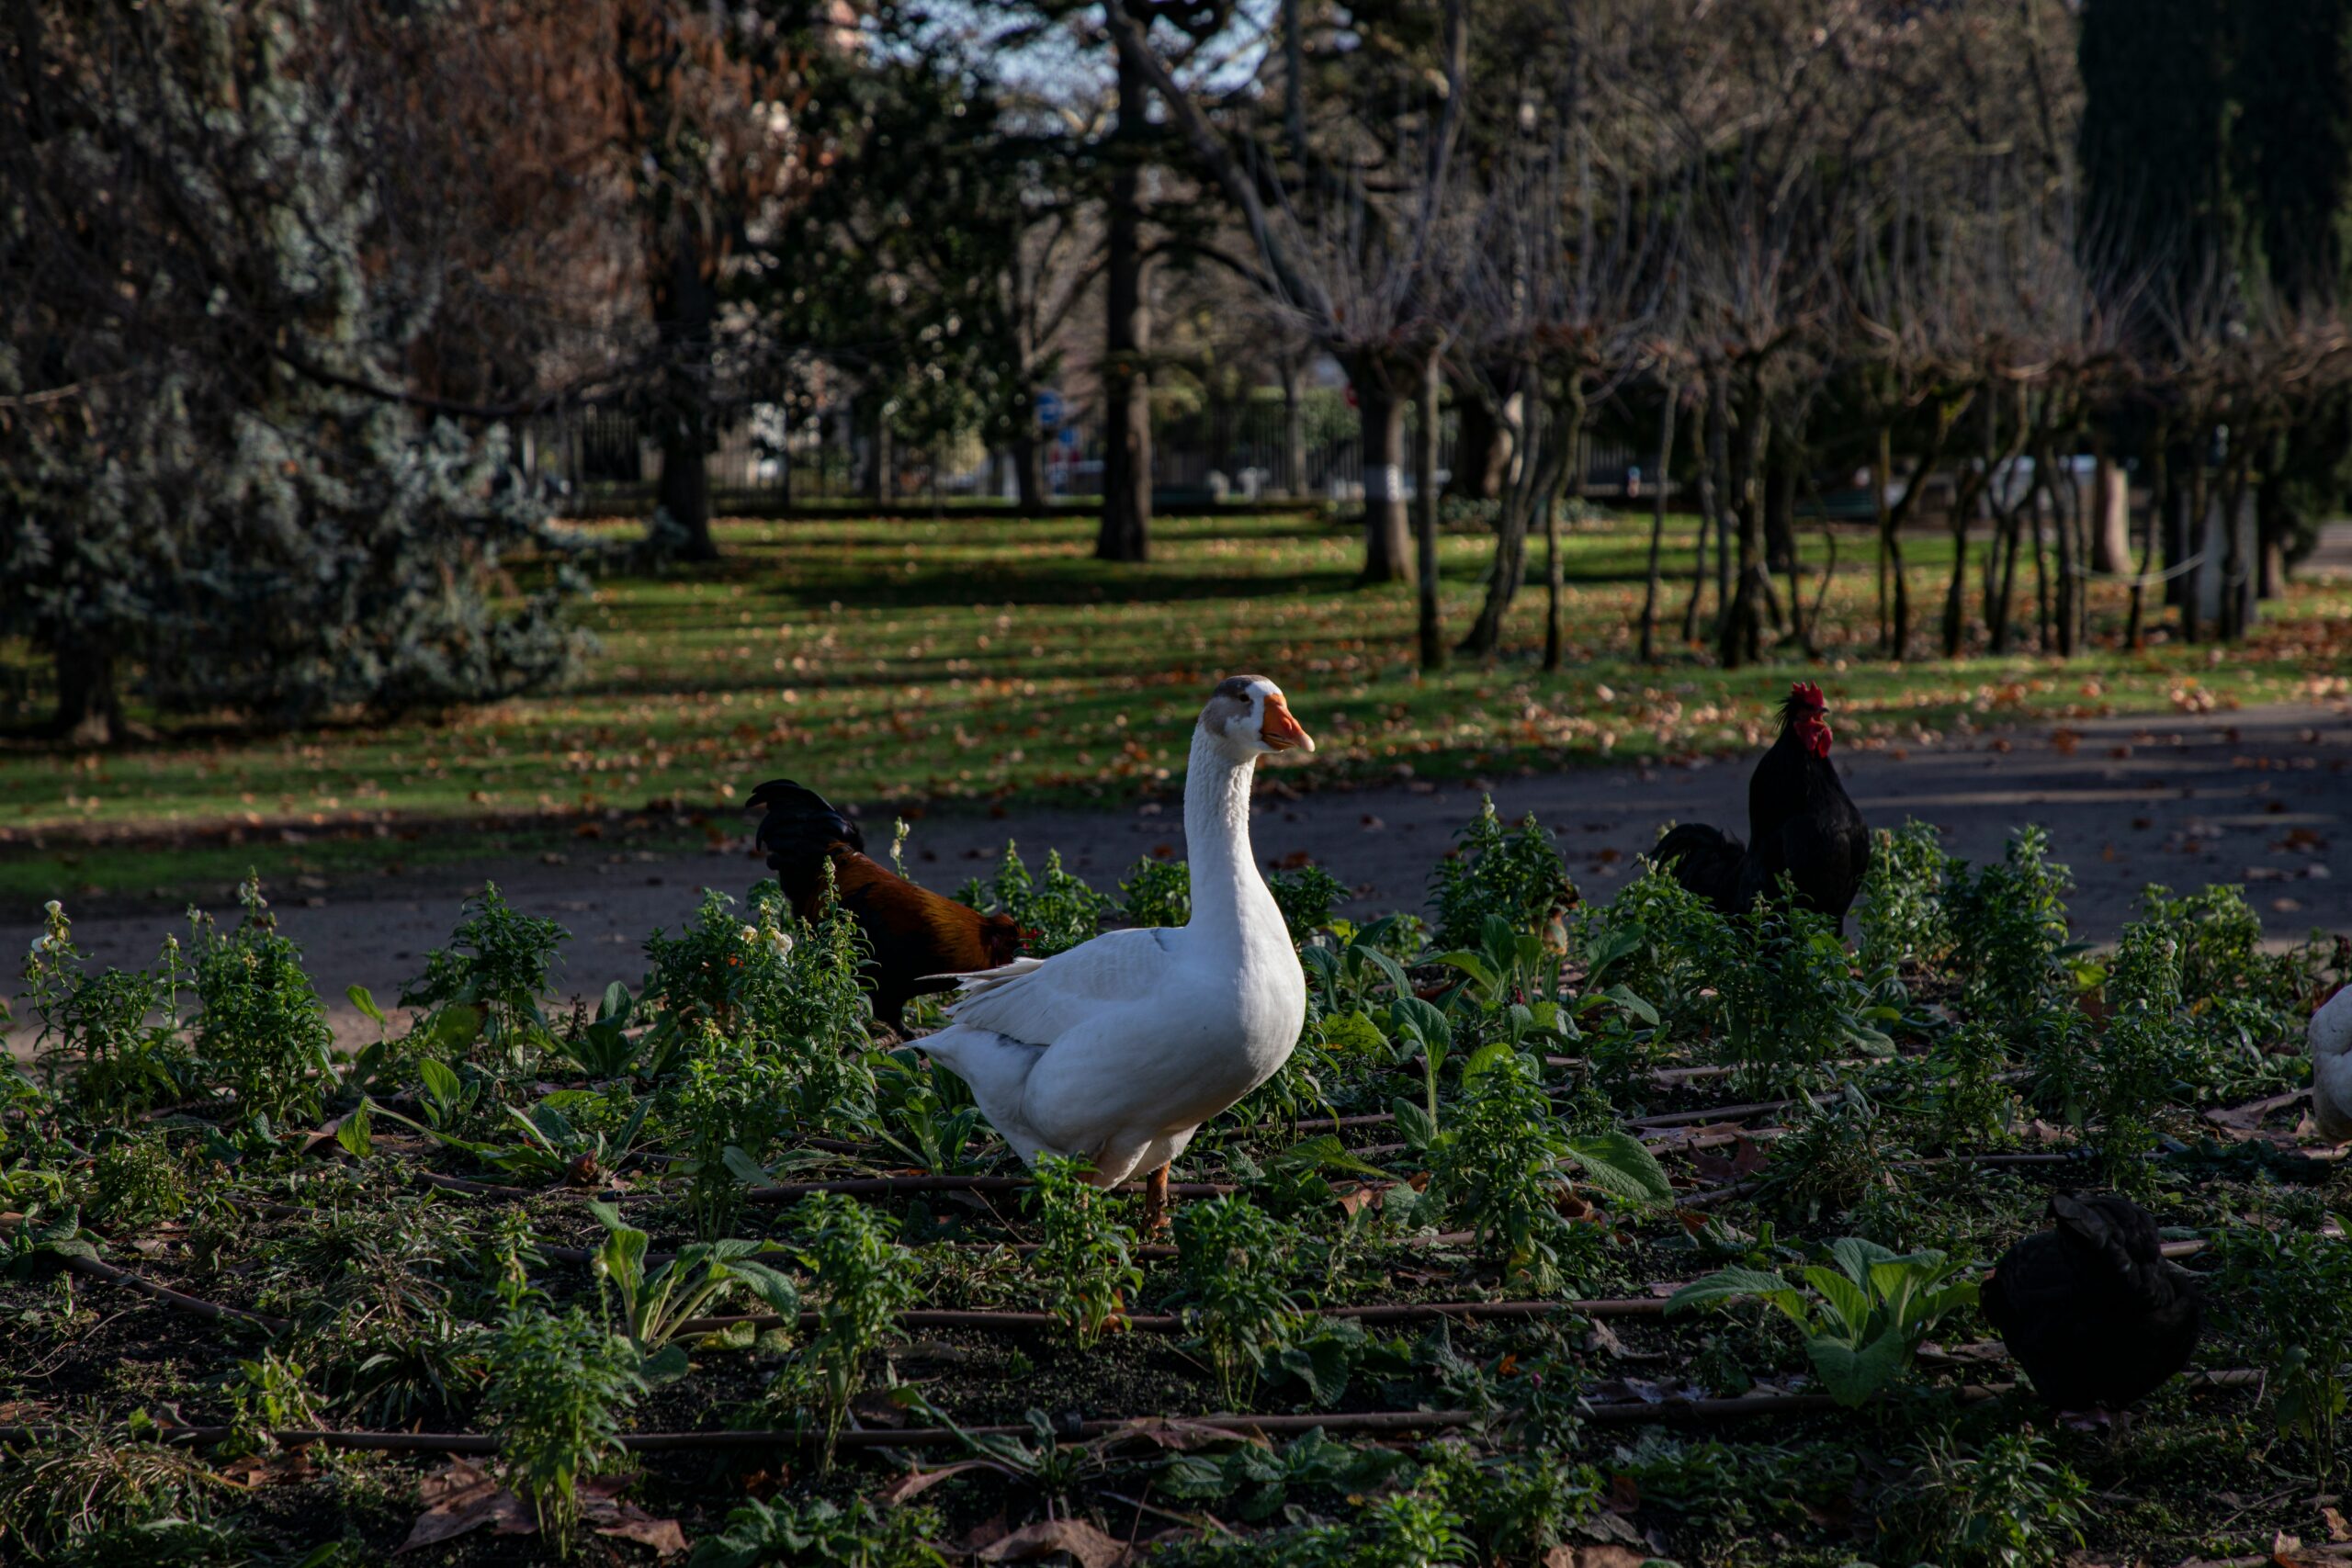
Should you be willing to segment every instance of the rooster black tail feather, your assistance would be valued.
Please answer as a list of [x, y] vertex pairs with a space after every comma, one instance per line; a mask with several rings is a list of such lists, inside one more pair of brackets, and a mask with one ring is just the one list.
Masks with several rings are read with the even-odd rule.
[[1740, 840], [1707, 824], [1687, 824], [1671, 829], [1650, 852], [1652, 861], [1669, 871], [1679, 884], [1727, 915], [1739, 913], [1738, 889], [1746, 851]]
[[799, 884], [814, 885], [818, 866], [837, 843], [862, 852], [865, 844], [859, 829], [817, 793], [786, 779], [764, 782], [752, 793], [746, 809], [766, 811], [753, 839], [767, 853], [767, 864], [778, 873], [788, 895], [797, 899], [803, 895]]

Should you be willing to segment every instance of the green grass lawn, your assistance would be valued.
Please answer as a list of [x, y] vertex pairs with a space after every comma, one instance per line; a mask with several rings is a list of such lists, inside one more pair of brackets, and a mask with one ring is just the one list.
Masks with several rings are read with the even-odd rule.
[[[1358, 536], [1304, 517], [1161, 521], [1148, 567], [1093, 561], [1091, 521], [947, 518], [933, 522], [741, 522], [720, 529], [729, 557], [714, 568], [603, 580], [577, 613], [601, 644], [564, 688], [460, 714], [443, 724], [356, 722], [279, 738], [194, 728], [119, 750], [78, 755], [24, 739], [0, 743], [0, 897], [220, 882], [244, 866], [319, 875], [548, 847], [579, 832], [691, 834], [695, 814], [724, 811], [763, 777], [787, 773], [845, 801], [1108, 798], [1176, 784], [1192, 716], [1216, 675], [1254, 670], [1279, 679], [1323, 751], [1293, 783], [1385, 774], [1406, 762], [1427, 776], [1749, 746], [1764, 737], [1794, 661], [1726, 674], [1669, 636], [1661, 666], [1633, 661], [1647, 523], [1580, 526], [1566, 546], [1569, 668], [1543, 674], [1541, 573], [1519, 599], [1504, 659], [1426, 678], [1413, 667], [1411, 591], [1354, 587]], [[2025, 655], [1895, 666], [1870, 653], [1874, 591], [1870, 539], [1843, 535], [1818, 665], [1844, 742], [1897, 741], [1967, 721], [1983, 724], [2283, 698], [2342, 682], [2352, 590], [2298, 587], [2245, 647], [2225, 651], [2163, 642], [2138, 655], [2111, 646], [2123, 598], [2103, 588], [2093, 615], [2101, 647], [2068, 663]], [[1442, 547], [1446, 616], [1456, 636], [1476, 607], [1488, 541], [1460, 535]], [[1950, 558], [1946, 542], [1913, 540], [1914, 599], [1930, 623]], [[1687, 570], [1692, 525], [1680, 518], [1668, 538], [1669, 571]]]

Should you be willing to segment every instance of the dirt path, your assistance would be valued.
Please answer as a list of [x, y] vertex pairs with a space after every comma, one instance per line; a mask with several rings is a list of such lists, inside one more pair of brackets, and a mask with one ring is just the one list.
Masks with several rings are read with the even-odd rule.
[[[2056, 739], [2050, 728], [1986, 732], [1930, 746], [1838, 753], [1850, 793], [1875, 825], [1915, 817], [1942, 828], [1948, 848], [1973, 860], [1995, 857], [2018, 825], [2041, 823], [2081, 886], [2071, 905], [2077, 938], [2107, 942], [2133, 916], [2141, 886], [2244, 882], [2274, 938], [2352, 928], [2352, 702], [2219, 714], [2080, 721]], [[655, 926], [677, 927], [710, 885], [740, 896], [763, 872], [744, 840], [726, 850], [688, 856], [621, 855], [594, 863], [482, 863], [468, 874], [373, 880], [277, 906], [347, 1038], [373, 1032], [343, 998], [347, 985], [365, 984], [387, 1006], [447, 932], [467, 891], [494, 879], [519, 908], [557, 918], [572, 932], [559, 977], [564, 992], [594, 998], [614, 978], [634, 985], [642, 977], [640, 942]], [[1302, 851], [1359, 890], [1353, 916], [1419, 905], [1427, 873], [1478, 805], [1478, 786], [1402, 780], [1393, 784], [1261, 801], [1253, 831], [1258, 853], [1271, 863]], [[1747, 761], [1610, 767], [1490, 781], [1498, 809], [1512, 818], [1532, 809], [1555, 830], [1587, 896], [1605, 898], [1668, 818], [1744, 825]], [[1049, 848], [1106, 891], [1126, 867], [1161, 843], [1182, 854], [1181, 820], [1173, 805], [1108, 813], [1047, 810], [924, 819], [910, 842], [910, 869], [930, 886], [950, 889], [993, 862], [1010, 836], [1035, 866]], [[141, 914], [77, 919], [74, 939], [106, 964], [146, 964], [171, 920]], [[21, 954], [38, 931], [38, 910], [8, 909], [0, 922], [0, 953]], [[30, 1021], [18, 1020], [10, 1041], [21, 1050]]]

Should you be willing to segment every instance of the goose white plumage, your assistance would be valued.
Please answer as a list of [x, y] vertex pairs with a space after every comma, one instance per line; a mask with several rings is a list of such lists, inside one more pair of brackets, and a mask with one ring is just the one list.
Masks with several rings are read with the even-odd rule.
[[2341, 989], [2313, 1014], [2307, 1031], [2312, 1061], [2313, 1120], [2320, 1136], [2333, 1143], [2352, 1142], [2352, 985]]
[[1185, 784], [1185, 835], [1191, 878], [1192, 918], [1184, 927], [1115, 931], [1047, 959], [1028, 958], [964, 976], [946, 1027], [919, 1042], [922, 1051], [967, 1082], [983, 1114], [1028, 1165], [1046, 1153], [1087, 1156], [1097, 1187], [1119, 1184], [1140, 1169], [1150, 1174], [1146, 1223], [1156, 1224], [1164, 1209], [1166, 1168], [1203, 1125], [1270, 1077], [1290, 1055], [1305, 1021], [1306, 979], [1281, 914], [1258, 869], [1248, 832], [1251, 779], [1260, 756], [1315, 744], [1289, 712], [1281, 689], [1262, 676], [1234, 676], [1218, 684], [1194, 728]]

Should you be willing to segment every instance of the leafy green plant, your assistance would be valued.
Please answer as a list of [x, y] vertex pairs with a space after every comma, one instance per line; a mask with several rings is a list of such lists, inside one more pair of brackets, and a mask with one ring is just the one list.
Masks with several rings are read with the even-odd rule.
[[1643, 872], [1604, 906], [1586, 906], [1580, 912], [1574, 946], [1586, 964], [1588, 991], [1616, 984], [1651, 1000], [1667, 1034], [1679, 1038], [1715, 1022], [1716, 1006], [1712, 993], [1718, 976], [1713, 961], [1725, 941], [1724, 918], [1697, 895], [1681, 886], [1668, 872], [1645, 863]]
[[1946, 915], [1954, 939], [1951, 969], [1962, 981], [1963, 1014], [1993, 1027], [2014, 1028], [2047, 1007], [2064, 992], [2068, 977], [2063, 961], [2068, 939], [2064, 898], [2074, 886], [2068, 868], [2047, 860], [2048, 836], [2040, 827], [2028, 826], [2010, 839], [2002, 862], [1970, 872], [1957, 862], [1947, 872]]
[[1122, 921], [1129, 927], [1157, 928], [1183, 926], [1190, 920], [1191, 906], [1188, 866], [1186, 862], [1145, 856], [1140, 858], [1119, 883]]
[[114, 1134], [98, 1142], [91, 1172], [88, 1213], [93, 1220], [121, 1229], [176, 1218], [187, 1212], [191, 1202], [185, 1169], [163, 1134]]
[[0, 1547], [20, 1548], [33, 1562], [69, 1557], [94, 1563], [151, 1560], [140, 1539], [156, 1527], [206, 1520], [228, 1485], [193, 1450], [153, 1439], [152, 1423], [134, 1423], [131, 1432], [119, 1436], [90, 1427], [72, 1426], [7, 1454], [0, 1469]]
[[1294, 870], [1278, 870], [1268, 874], [1268, 886], [1295, 944], [1303, 943], [1317, 932], [1330, 927], [1335, 908], [1351, 897], [1347, 886], [1319, 865], [1309, 863]]
[[769, 1391], [769, 1401], [792, 1409], [813, 1398], [825, 1420], [827, 1462], [850, 1402], [861, 1387], [865, 1363], [897, 1325], [898, 1315], [919, 1297], [914, 1256], [892, 1238], [899, 1223], [840, 1194], [818, 1193], [802, 1200], [789, 1213], [797, 1239], [792, 1250], [820, 1290], [815, 1334]]
[[876, 1083], [885, 1094], [876, 1135], [922, 1170], [942, 1175], [965, 1173], [978, 1168], [978, 1160], [965, 1151], [987, 1123], [977, 1105], [968, 1102], [950, 1107], [941, 1090], [954, 1080], [951, 1075], [932, 1076], [895, 1055], [883, 1060]]
[[547, 993], [557, 950], [570, 936], [556, 920], [522, 915], [508, 904], [495, 884], [486, 884], [481, 893], [468, 899], [447, 945], [428, 952], [425, 974], [402, 988], [401, 1005], [427, 1010], [426, 1032], [464, 1047], [480, 1038], [493, 1055], [518, 1070], [526, 1066], [533, 1052], [549, 1043], [549, 1029], [539, 1000]]
[[1483, 918], [1476, 944], [1439, 953], [1434, 962], [1464, 975], [1477, 1001], [1488, 1009], [1500, 1008], [1515, 1001], [1556, 1007], [1564, 954], [1548, 949], [1544, 937], [1535, 931], [1515, 927], [1502, 916], [1489, 913]]
[[509, 1313], [495, 1333], [489, 1359], [490, 1379], [483, 1407], [500, 1443], [500, 1462], [510, 1487], [532, 1504], [542, 1532], [568, 1557], [580, 1516], [579, 1482], [621, 1461], [620, 1422], [643, 1390], [638, 1350], [577, 1309], [560, 1317], [534, 1306]]
[[1187, 1205], [1174, 1220], [1185, 1316], [1200, 1337], [1218, 1376], [1221, 1396], [1231, 1408], [1251, 1393], [1261, 1363], [1295, 1337], [1306, 1319], [1302, 1308], [1284, 1285], [1285, 1264], [1295, 1237], [1287, 1228], [1238, 1192]]
[[1948, 881], [1961, 867], [1941, 847], [1939, 832], [1934, 826], [1907, 818], [1899, 829], [1877, 830], [1871, 863], [1864, 879], [1858, 923], [1860, 957], [1864, 969], [1871, 972], [1922, 966], [1940, 960], [1950, 952], [1954, 939], [1950, 913], [1945, 902]]
[[2253, 1335], [2267, 1375], [2267, 1388], [2279, 1429], [2308, 1445], [2315, 1484], [2324, 1490], [2336, 1475], [2341, 1427], [2352, 1404], [2352, 1242], [2307, 1231], [2275, 1231], [2238, 1225], [2228, 1230], [2222, 1247], [2222, 1286]]
[[2247, 902], [2243, 886], [2211, 885], [2194, 894], [2177, 895], [2167, 886], [2151, 884], [2142, 890], [2143, 919], [2169, 930], [2179, 945], [2183, 993], [2202, 1001], [2235, 998], [2250, 1001], [2268, 1010], [2296, 1012], [2305, 998], [2309, 955], [2298, 952], [2278, 953], [2264, 951], [2262, 919]]
[[1707, 931], [1712, 942], [1709, 958], [1717, 987], [1723, 1030], [1718, 1059], [1736, 1068], [1735, 1081], [1741, 1093], [1756, 1096], [1790, 1091], [1821, 1080], [1827, 1064], [1846, 1052], [1890, 1055], [1894, 1045], [1882, 1028], [1898, 1014], [1876, 1001], [1852, 972], [1850, 957], [1833, 923], [1794, 896], [1785, 885], [1759, 919], [1718, 923]]
[[197, 1024], [198, 1053], [210, 1069], [225, 1076], [248, 1114], [280, 1121], [317, 1118], [332, 1068], [332, 1035], [321, 999], [300, 962], [300, 948], [280, 934], [256, 879], [249, 877], [237, 891], [244, 913], [234, 931], [223, 937], [209, 921], [199, 927], [194, 960], [194, 987], [203, 1009]]
[[594, 1201], [588, 1207], [608, 1233], [593, 1258], [592, 1269], [600, 1284], [610, 1284], [620, 1306], [620, 1329], [639, 1355], [639, 1375], [651, 1384], [672, 1381], [687, 1371], [687, 1357], [674, 1342], [684, 1323], [703, 1315], [737, 1290], [748, 1291], [790, 1325], [798, 1312], [798, 1292], [789, 1278], [757, 1258], [768, 1245], [738, 1239], [691, 1245], [656, 1267], [650, 1267], [648, 1233], [627, 1224], [615, 1205]]
[[949, 1561], [931, 1541], [940, 1531], [940, 1520], [930, 1509], [918, 1506], [877, 1509], [872, 1501], [859, 1497], [845, 1508], [825, 1499], [774, 1505], [753, 1498], [729, 1511], [722, 1530], [697, 1542], [686, 1568], [787, 1568], [791, 1565], [835, 1565], [839, 1568], [945, 1568]]
[[1912, 1471], [1882, 1495], [1878, 1509], [1882, 1540], [1904, 1553], [1903, 1561], [1932, 1562], [1951, 1568], [2049, 1568], [2082, 1544], [2089, 1495], [2088, 1483], [2059, 1460], [2048, 1440], [2031, 1430], [1994, 1436], [1973, 1453], [1957, 1450], [1947, 1440], [1925, 1444]]
[[1083, 879], [1063, 869], [1058, 851], [1049, 851], [1042, 873], [1033, 875], [1018, 853], [1016, 845], [1008, 840], [1001, 863], [989, 880], [969, 879], [957, 895], [958, 900], [986, 914], [1005, 913], [1022, 929], [1025, 946], [1036, 955], [1048, 956], [1082, 943], [1099, 933], [1102, 921], [1119, 908], [1113, 900], [1092, 889]]
[[780, 1055], [748, 1040], [724, 1035], [709, 1025], [663, 1093], [665, 1118], [680, 1154], [679, 1168], [688, 1180], [687, 1205], [701, 1240], [725, 1235], [736, 1223], [747, 1187], [767, 1179], [760, 1163], [768, 1146], [791, 1124], [791, 1076]]
[[1091, 1345], [1123, 1311], [1125, 1294], [1140, 1287], [1143, 1276], [1134, 1261], [1135, 1233], [1114, 1217], [1114, 1198], [1088, 1184], [1089, 1163], [1080, 1157], [1047, 1156], [1039, 1158], [1031, 1192], [1045, 1237], [1033, 1263], [1046, 1283], [1045, 1306], [1071, 1330], [1080, 1348]]
[[272, 1349], [265, 1349], [257, 1359], [240, 1359], [237, 1378], [229, 1390], [233, 1408], [232, 1426], [238, 1432], [238, 1443], [254, 1451], [265, 1451], [271, 1444], [270, 1432], [287, 1429], [318, 1430], [324, 1423], [308, 1383], [306, 1369], [299, 1362]]
[[1976, 1023], [1962, 1023], [1942, 1033], [1922, 1063], [1919, 1077], [1925, 1101], [1925, 1118], [1938, 1140], [1950, 1148], [1991, 1145], [2002, 1139], [2018, 1118], [2018, 1098], [2002, 1076], [2010, 1064], [2006, 1043], [1999, 1032]]
[[[1387, 916], [1359, 929], [1343, 921], [1336, 923], [1301, 949], [1300, 956], [1321, 1012], [1328, 1016], [1366, 1013], [1373, 1004], [1373, 993], [1379, 986], [1386, 986], [1394, 998], [1414, 994], [1405, 967], [1418, 944], [1403, 917]], [[1401, 960], [1392, 945], [1408, 950]]]
[[1918, 1346], [1941, 1320], [1974, 1303], [1977, 1289], [1973, 1280], [1953, 1280], [1962, 1266], [1935, 1250], [1899, 1255], [1861, 1238], [1847, 1237], [1828, 1245], [1835, 1268], [1810, 1264], [1801, 1272], [1811, 1294], [1777, 1273], [1744, 1268], [1724, 1269], [1682, 1287], [1668, 1303], [1668, 1314], [1758, 1298], [1786, 1317], [1805, 1336], [1807, 1351], [1825, 1389], [1842, 1405], [1856, 1406], [1893, 1385], [1911, 1365]]
[[1531, 813], [1515, 828], [1506, 829], [1498, 818], [1490, 797], [1487, 797], [1478, 815], [1459, 833], [1455, 851], [1438, 863], [1430, 881], [1430, 901], [1438, 911], [1435, 942], [1442, 950], [1474, 947], [1481, 939], [1485, 919], [1490, 914], [1503, 919], [1512, 929], [1543, 934], [1557, 914], [1576, 903], [1576, 891], [1551, 836]]
[[1407, 1456], [1378, 1448], [1360, 1449], [1334, 1440], [1317, 1428], [1278, 1447], [1238, 1442], [1223, 1451], [1171, 1454], [1155, 1476], [1155, 1491], [1183, 1501], [1225, 1505], [1219, 1511], [1250, 1523], [1276, 1517], [1301, 1493], [1316, 1489], [1355, 1495], [1375, 1491], [1405, 1468]]
[[1482, 1245], [1500, 1254], [1511, 1278], [1540, 1292], [1552, 1293], [1572, 1282], [1568, 1255], [1580, 1245], [1598, 1247], [1600, 1237], [1596, 1228], [1577, 1226], [1559, 1212], [1566, 1189], [1562, 1164], [1573, 1164], [1587, 1180], [1613, 1196], [1634, 1201], [1661, 1201], [1670, 1197], [1670, 1185], [1649, 1151], [1622, 1131], [1573, 1139], [1559, 1126], [1530, 1060], [1507, 1044], [1495, 1043], [1477, 1051], [1464, 1066], [1464, 1097], [1452, 1121], [1428, 1145], [1430, 1187], [1451, 1212], [1472, 1227]]
[[42, 933], [32, 942], [23, 970], [26, 995], [40, 1022], [33, 1045], [51, 1092], [70, 1081], [74, 1100], [85, 1113], [96, 1118], [129, 1117], [183, 1096], [195, 1083], [194, 1065], [183, 1041], [179, 996], [191, 974], [176, 937], [165, 936], [155, 969], [125, 971], [109, 967], [95, 976], [87, 973], [85, 957], [71, 940], [70, 922], [58, 900], [45, 904]]
[[1842, 1092], [1817, 1100], [1806, 1095], [1804, 1111], [1791, 1117], [1787, 1134], [1773, 1144], [1761, 1179], [1763, 1200], [1784, 1213], [1810, 1222], [1849, 1212], [1887, 1180], [1888, 1161], [1882, 1146], [1882, 1121], [1876, 1105], [1859, 1087], [1849, 1087]]
[[593, 1020], [576, 1013], [552, 1040], [556, 1051], [592, 1078], [607, 1079], [625, 1074], [637, 1055], [637, 1043], [628, 1033], [636, 1004], [626, 987], [616, 980], [609, 984]]
[[825, 907], [812, 925], [796, 919], [773, 879], [752, 888], [750, 921], [735, 914], [733, 898], [708, 888], [694, 916], [674, 938], [657, 929], [645, 944], [650, 966], [635, 1016], [651, 1020], [639, 1045], [644, 1072], [667, 1071], [674, 1055], [712, 1032], [757, 1041], [793, 1060], [797, 1100], [804, 1115], [823, 1116], [838, 1106], [856, 1113], [871, 1086], [856, 1069], [871, 1015], [860, 976], [865, 941], [851, 917], [831, 897], [831, 864], [825, 866]]
[[2165, 929], [2144, 921], [2127, 926], [2105, 984], [2108, 1016], [2089, 1064], [2086, 1134], [2098, 1150], [2111, 1182], [2132, 1189], [2144, 1187], [2147, 1179], [2140, 1159], [2158, 1145], [2157, 1117], [2181, 1084], [2188, 1039], [2180, 1016], [2183, 1003], [2178, 945]]
[[1419, 1058], [1423, 1068], [1424, 1103], [1417, 1107], [1400, 1098], [1394, 1107], [1409, 1142], [1425, 1141], [1435, 1134], [1440, 1108], [1439, 1077], [1453, 1042], [1453, 1021], [1443, 1010], [1408, 992], [1390, 1003], [1387, 1033], [1400, 1062]]

